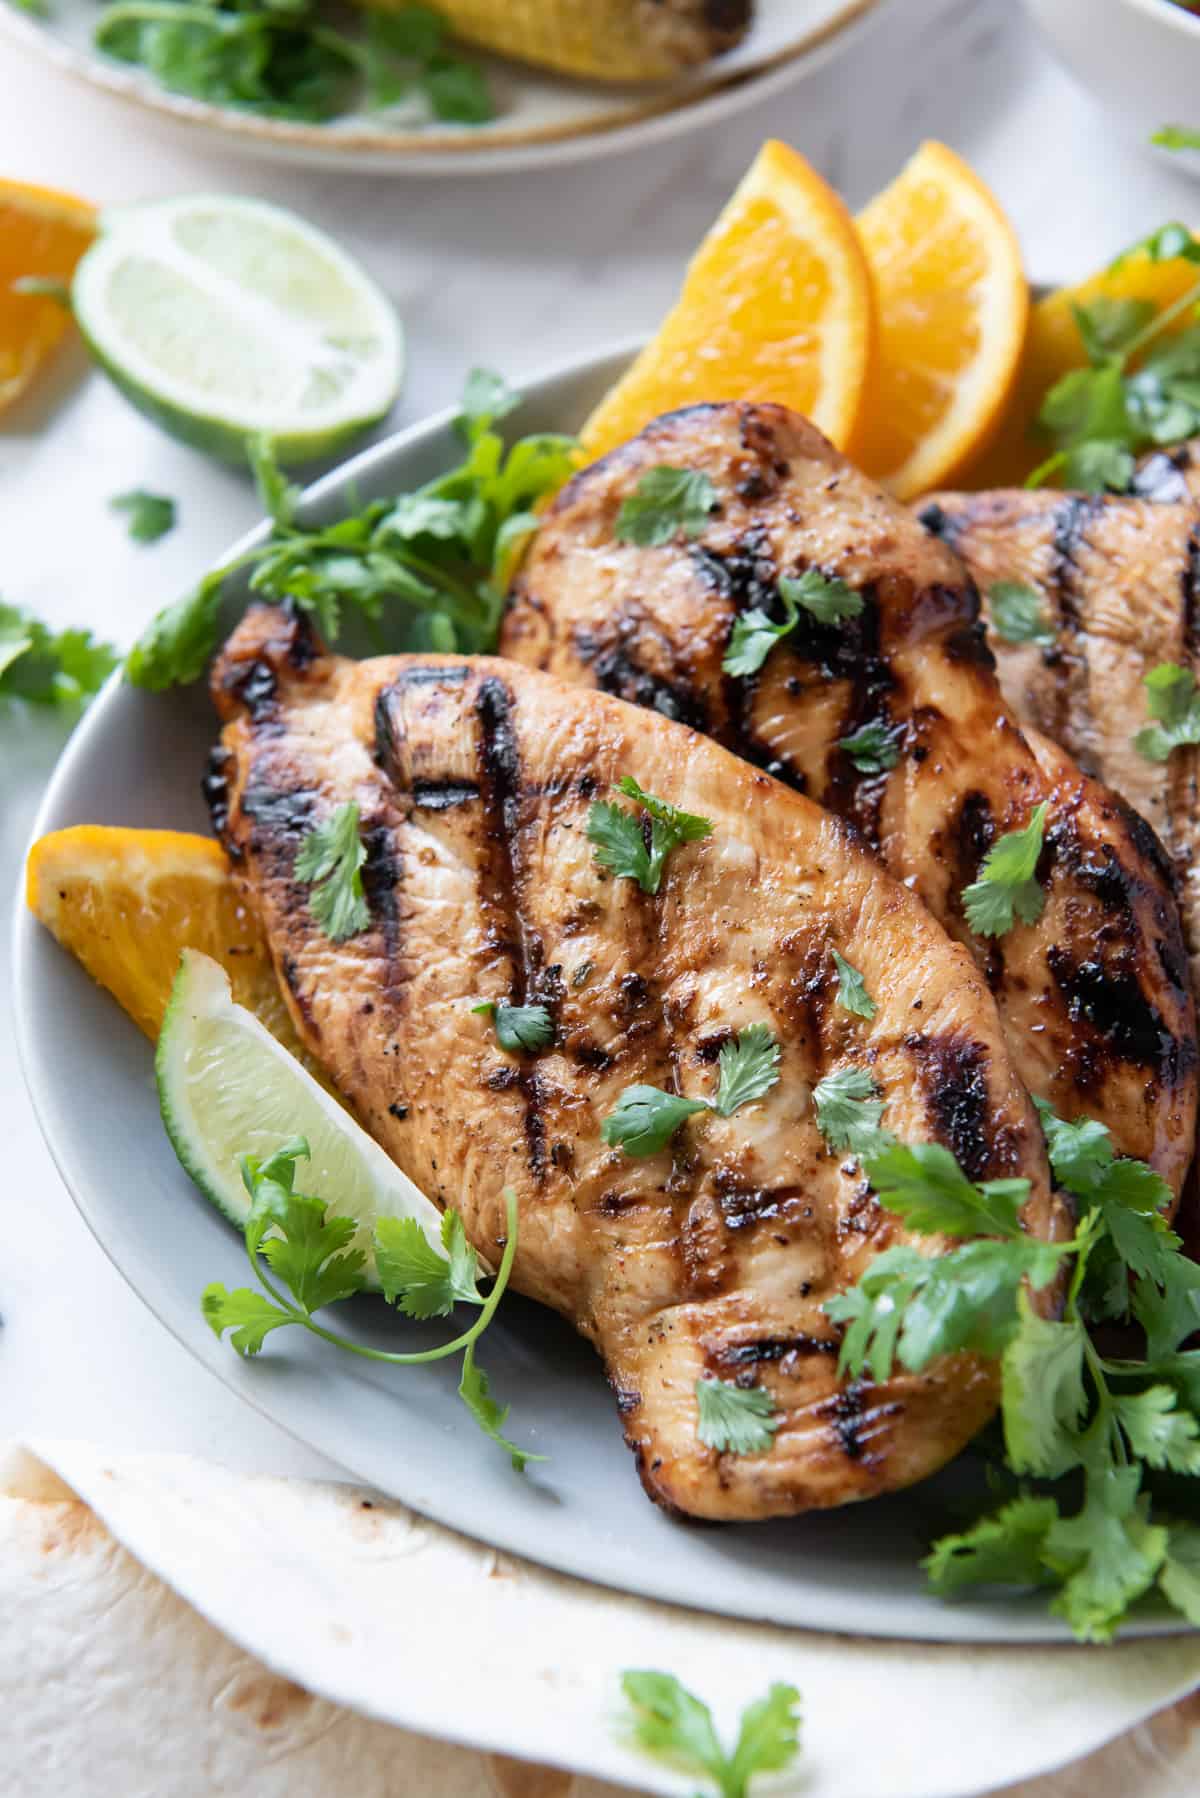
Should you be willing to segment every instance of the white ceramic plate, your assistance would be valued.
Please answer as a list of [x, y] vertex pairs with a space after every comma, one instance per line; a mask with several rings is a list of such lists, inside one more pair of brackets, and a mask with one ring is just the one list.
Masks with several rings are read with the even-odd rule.
[[758, 0], [756, 21], [741, 46], [675, 82], [647, 88], [576, 81], [471, 50], [467, 53], [487, 67], [499, 116], [485, 127], [453, 127], [385, 113], [356, 112], [322, 126], [265, 118], [170, 93], [144, 71], [102, 55], [91, 44], [97, 13], [96, 0], [48, 0], [48, 15], [37, 18], [17, 9], [15, 0], [0, 0], [0, 28], [62, 69], [123, 98], [151, 108], [193, 128], [218, 132], [250, 151], [304, 163], [366, 171], [422, 174], [495, 172], [574, 161], [636, 145], [643, 146], [720, 119], [760, 101], [837, 54], [878, 5], [880, 0]]
[[[1054, 1640], [1065, 1635], [1038, 1597], [945, 1605], [926, 1595], [917, 1563], [930, 1536], [945, 1528], [965, 1476], [958, 1469], [903, 1496], [783, 1522], [713, 1528], [673, 1521], [652, 1506], [640, 1489], [599, 1362], [561, 1320], [530, 1302], [508, 1298], [486, 1338], [481, 1359], [499, 1396], [513, 1405], [509, 1426], [517, 1441], [551, 1457], [519, 1478], [457, 1403], [451, 1364], [396, 1370], [346, 1358], [306, 1337], [276, 1336], [257, 1362], [245, 1363], [213, 1337], [199, 1310], [200, 1290], [210, 1279], [244, 1285], [247, 1273], [241, 1241], [182, 1174], [160, 1124], [148, 1042], [18, 903], [14, 961], [19, 1042], [33, 1101], [50, 1149], [83, 1215], [116, 1266], [169, 1330], [225, 1382], [297, 1437], [418, 1510], [498, 1547], [600, 1583], [726, 1614], [849, 1633], [967, 1641]], [[42, 806], [36, 833], [87, 822], [208, 830], [199, 779], [217, 727], [203, 686], [159, 696], [136, 691], [114, 677], [71, 739]], [[308, 503], [313, 517], [336, 516], [347, 484], [364, 500], [410, 488], [442, 470], [462, 453], [445, 414], [369, 449], [312, 487]], [[510, 422], [515, 431], [576, 428], [628, 359], [627, 347], [528, 385], [526, 403]], [[440, 1327], [402, 1323], [377, 1300], [361, 1299], [341, 1310], [342, 1325], [376, 1345], [441, 1340]], [[1171, 1634], [1188, 1626], [1154, 1614], [1133, 1629]]]

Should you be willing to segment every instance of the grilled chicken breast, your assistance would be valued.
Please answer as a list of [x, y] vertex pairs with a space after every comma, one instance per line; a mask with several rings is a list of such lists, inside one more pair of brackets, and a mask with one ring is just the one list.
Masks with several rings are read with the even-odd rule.
[[[546, 515], [515, 590], [502, 637], [502, 653], [572, 681], [598, 687], [693, 725], [850, 820], [950, 933], [969, 946], [996, 997], [1015, 1061], [1029, 1089], [1068, 1118], [1086, 1113], [1106, 1123], [1120, 1152], [1150, 1160], [1178, 1192], [1192, 1155], [1196, 1109], [1195, 1019], [1175, 902], [1154, 834], [1122, 800], [1084, 775], [1047, 741], [1027, 739], [1001, 694], [979, 616], [978, 595], [955, 555], [839, 455], [811, 424], [778, 406], [730, 403], [672, 413], [571, 481]], [[983, 941], [966, 926], [961, 897], [997, 837], [1025, 826], [1039, 801], [1049, 806], [1039, 874], [1047, 899], [1040, 920]], [[846, 582], [866, 601], [859, 617], [829, 626], [805, 611], [755, 676], [732, 678], [721, 669], [735, 619], [752, 607], [783, 619], [777, 580], [811, 568]], [[616, 538], [617, 513], [648, 470], [660, 464], [705, 472], [716, 490], [716, 507], [699, 534], [645, 549]], [[859, 772], [841, 741], [873, 721], [886, 727], [899, 752], [895, 767], [876, 776]]]
[[[1193, 976], [1200, 976], [1200, 748], [1181, 745], [1166, 762], [1154, 762], [1135, 749], [1133, 738], [1148, 721], [1144, 675], [1162, 662], [1176, 663], [1200, 673], [1200, 510], [1194, 504], [1020, 490], [937, 496], [921, 508], [922, 519], [962, 557], [982, 592], [1003, 691], [1024, 727], [1047, 733], [1091, 773], [1119, 792], [1153, 826], [1171, 857]], [[1053, 643], [1009, 643], [994, 629], [988, 604], [991, 587], [1006, 580], [1034, 588]]]
[[[918, 1480], [958, 1453], [995, 1405], [995, 1369], [963, 1355], [879, 1385], [837, 1379], [838, 1332], [821, 1308], [905, 1233], [879, 1208], [853, 1157], [828, 1147], [815, 1120], [813, 1088], [826, 1073], [855, 1065], [869, 1071], [885, 1104], [883, 1122], [903, 1140], [946, 1142], [972, 1177], [1023, 1175], [1033, 1183], [1025, 1218], [1042, 1235], [1057, 1227], [1038, 1124], [1008, 1053], [994, 1003], [972, 960], [834, 817], [679, 724], [499, 660], [418, 656], [352, 662], [326, 654], [301, 621], [260, 608], [241, 623], [214, 668], [213, 693], [225, 727], [206, 782], [215, 823], [264, 927], [299, 1032], [384, 1148], [440, 1204], [458, 1206], [475, 1247], [494, 1261], [504, 1228], [503, 1187], [520, 1197], [516, 1287], [564, 1314], [602, 1353], [647, 1491], [676, 1510], [713, 1519], [761, 1518], [865, 1498]], [[780, 1080], [765, 1098], [732, 1114], [689, 1118], [670, 1148], [641, 1160], [603, 1144], [600, 1124], [630, 1084], [713, 1095], [720, 1046], [749, 1023], [767, 1023], [781, 1044]], [[586, 834], [589, 805], [628, 773], [654, 794], [712, 819], [712, 835], [672, 850], [657, 896], [600, 868]], [[305, 834], [346, 801], [359, 805], [370, 927], [337, 945], [316, 926], [293, 863]], [[709, 1376], [770, 1389], [780, 1422], [768, 1454], [720, 1454], [698, 1440], [696, 1380]], [[535, 1058], [502, 1053], [491, 1022], [471, 1009], [486, 999], [545, 1005], [555, 1020], [554, 1046]], [[833, 948], [860, 970], [878, 1009], [869, 1023], [838, 1004]]]

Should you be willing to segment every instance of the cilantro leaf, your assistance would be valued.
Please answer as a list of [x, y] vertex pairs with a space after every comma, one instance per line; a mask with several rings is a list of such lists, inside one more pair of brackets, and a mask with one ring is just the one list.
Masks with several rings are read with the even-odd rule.
[[1174, 748], [1183, 745], [1200, 743], [1200, 692], [1193, 672], [1178, 665], [1167, 663], [1158, 665], [1144, 677], [1148, 711], [1153, 722], [1136, 733], [1133, 746], [1150, 761], [1165, 762]]
[[977, 935], [998, 936], [1010, 929], [1016, 919], [1027, 925], [1036, 922], [1044, 909], [1045, 894], [1034, 876], [1043, 845], [1048, 802], [1043, 801], [1036, 806], [1026, 827], [1000, 837], [985, 857], [978, 879], [964, 889], [962, 896], [967, 924]]
[[649, 844], [641, 820], [611, 802], [597, 801], [590, 806], [585, 834], [594, 847], [596, 863], [618, 876], [635, 880], [644, 893], [658, 894], [667, 857], [678, 844], [705, 839], [712, 831], [712, 821], [680, 809], [645, 792], [631, 776], [623, 776], [617, 790], [638, 803], [649, 816]]
[[858, 772], [868, 775], [878, 775], [895, 767], [899, 760], [899, 732], [890, 730], [882, 720], [870, 720], [848, 736], [838, 740], [837, 746], [847, 754]]
[[1134, 1313], [1147, 1335], [1147, 1359], [1153, 1363], [1170, 1354], [1200, 1328], [1200, 1266], [1177, 1252], [1162, 1263], [1156, 1272], [1156, 1282], [1145, 1280], [1139, 1282], [1133, 1304]]
[[312, 917], [332, 942], [342, 942], [366, 929], [371, 921], [363, 886], [361, 871], [367, 855], [359, 834], [359, 807], [352, 801], [337, 807], [330, 817], [306, 836], [294, 863], [295, 880], [312, 887], [309, 902]]
[[73, 629], [55, 633], [28, 612], [0, 601], [0, 702], [11, 697], [31, 703], [72, 708], [85, 702], [100, 689], [117, 662], [117, 655], [110, 645], [94, 639], [89, 631]]
[[879, 1147], [881, 1135], [880, 1123], [885, 1107], [884, 1102], [876, 1096], [877, 1089], [871, 1075], [851, 1065], [827, 1075], [813, 1088], [813, 1099], [818, 1127], [833, 1149], [848, 1149], [856, 1153], [868, 1153]]
[[1089, 1475], [1084, 1509], [1075, 1517], [1058, 1519], [1047, 1532], [1042, 1553], [1047, 1565], [1065, 1581], [1050, 1608], [1067, 1620], [1080, 1641], [1108, 1642], [1129, 1605], [1155, 1582], [1166, 1556], [1168, 1533], [1166, 1528], [1149, 1524], [1136, 1504], [1141, 1474], [1137, 1467], [1111, 1468], [1098, 1475]]
[[708, 1775], [721, 1798], [748, 1798], [751, 1780], [758, 1774], [779, 1771], [790, 1765], [799, 1750], [799, 1693], [792, 1685], [773, 1683], [765, 1696], [745, 1708], [733, 1754], [726, 1753], [717, 1734], [709, 1707], [682, 1685], [675, 1676], [652, 1670], [629, 1670], [622, 1674], [621, 1687], [630, 1707], [629, 1732], [638, 1746], [691, 1774]]
[[647, 470], [640, 478], [632, 494], [623, 501], [617, 515], [615, 530], [616, 540], [644, 547], [653, 547], [667, 543], [679, 533], [692, 539], [700, 534], [717, 504], [716, 490], [709, 476], [701, 471], [658, 465]]
[[491, 1396], [488, 1377], [474, 1360], [474, 1345], [472, 1341], [464, 1352], [459, 1389], [460, 1397], [483, 1432], [508, 1454], [514, 1471], [521, 1473], [529, 1462], [545, 1460], [545, 1456], [521, 1448], [505, 1437], [502, 1432], [511, 1407], [499, 1405]]
[[662, 1150], [689, 1116], [710, 1109], [705, 1101], [688, 1099], [648, 1085], [639, 1084], [627, 1088], [620, 1094], [615, 1109], [602, 1121], [601, 1132], [603, 1141], [610, 1146], [620, 1146], [631, 1157], [647, 1157]]
[[1078, 1435], [1088, 1404], [1083, 1378], [1086, 1334], [1079, 1319], [1056, 1323], [1037, 1316], [1023, 1296], [1019, 1301], [1020, 1326], [1005, 1351], [1002, 1365], [1003, 1413], [1007, 1459], [1012, 1471], [1056, 1478], [1080, 1461]]
[[723, 1044], [719, 1054], [719, 1086], [713, 1108], [719, 1116], [728, 1117], [741, 1106], [764, 1096], [779, 1080], [780, 1045], [771, 1030], [764, 1024], [753, 1024], [738, 1032], [736, 1037]]
[[514, 411], [521, 403], [521, 396], [514, 391], [500, 374], [486, 368], [474, 367], [469, 372], [465, 382], [459, 413], [455, 421], [456, 429], [470, 442], [476, 440], [496, 423]]
[[799, 1692], [793, 1685], [778, 1682], [772, 1684], [764, 1697], [752, 1703], [743, 1712], [738, 1737], [729, 1763], [728, 1784], [733, 1795], [747, 1792], [750, 1779], [757, 1773], [779, 1771], [790, 1765], [799, 1751]]
[[775, 1414], [775, 1404], [770, 1392], [759, 1386], [744, 1387], [712, 1377], [701, 1377], [695, 1384], [698, 1413], [697, 1435], [702, 1443], [719, 1451], [750, 1456], [764, 1454], [770, 1450], [780, 1420]]
[[203, 1314], [219, 1341], [227, 1330], [231, 1333], [232, 1346], [244, 1357], [253, 1357], [260, 1352], [267, 1336], [275, 1329], [296, 1322], [295, 1317], [252, 1288], [240, 1288], [230, 1292], [222, 1283], [211, 1283], [203, 1292], [201, 1304]]
[[754, 607], [738, 615], [733, 624], [722, 665], [724, 672], [737, 676], [751, 675], [759, 670], [777, 641], [788, 635], [796, 627], [802, 609], [823, 624], [832, 625], [860, 615], [864, 607], [863, 597], [839, 578], [824, 575], [817, 569], [809, 568], [798, 577], [780, 576], [777, 583], [777, 591], [784, 607], [784, 619], [776, 622], [761, 607]]
[[1072, 304], [1071, 311], [1090, 362], [1097, 367], [1103, 367], [1111, 356], [1126, 349], [1141, 332], [1156, 312], [1153, 302], [1138, 298], [1116, 297], [1101, 294], [1088, 305]]
[[365, 1254], [349, 1247], [358, 1232], [355, 1218], [330, 1215], [323, 1200], [294, 1192], [295, 1158], [309, 1153], [303, 1139], [296, 1139], [264, 1162], [247, 1153], [238, 1158], [243, 1181], [252, 1201], [245, 1232], [248, 1247], [264, 1256], [306, 1314], [316, 1311], [362, 1291]]
[[443, 1215], [441, 1231], [445, 1255], [438, 1254], [419, 1223], [413, 1218], [380, 1217], [376, 1223], [374, 1237], [375, 1260], [385, 1297], [406, 1315], [419, 1320], [448, 1315], [456, 1303], [482, 1304], [477, 1285], [478, 1270], [476, 1253], [467, 1241], [460, 1215], [451, 1209]]
[[834, 948], [832, 954], [838, 977], [838, 987], [837, 1002], [846, 1010], [869, 1021], [875, 1017], [878, 1007], [873, 998], [868, 994], [863, 975]]
[[216, 647], [225, 571], [221, 569], [206, 577], [190, 594], [159, 611], [130, 651], [125, 664], [126, 676], [132, 685], [152, 691], [163, 691], [175, 685], [187, 685], [199, 678]]
[[111, 509], [126, 513], [128, 518], [128, 533], [131, 539], [142, 544], [154, 543], [173, 529], [176, 522], [176, 505], [173, 499], [141, 489], [134, 489], [114, 497], [110, 502]]
[[549, 1046], [554, 1041], [555, 1027], [549, 1011], [542, 1005], [512, 1006], [501, 1002], [485, 1001], [470, 1008], [474, 1014], [490, 1015], [494, 1022], [496, 1037], [500, 1047], [509, 1052], [535, 1053]]
[[992, 584], [988, 592], [989, 618], [995, 633], [1006, 642], [1017, 644], [1027, 642], [1043, 647], [1051, 647], [1056, 639], [1054, 630], [1043, 609], [1041, 596], [1035, 588], [1017, 581], [999, 581]]
[[1059, 1182], [1070, 1190], [1082, 1195], [1097, 1191], [1103, 1183], [1114, 1158], [1110, 1135], [1106, 1126], [1096, 1120], [1083, 1117], [1070, 1124], [1057, 1116], [1048, 1102], [1035, 1096], [1033, 1102], [1041, 1119], [1052, 1169]]
[[908, 1228], [921, 1232], [969, 1237], [984, 1234], [1021, 1237], [1019, 1213], [1030, 1192], [1030, 1181], [1022, 1178], [997, 1180], [976, 1185], [969, 1181], [948, 1149], [937, 1143], [902, 1144], [890, 1141], [868, 1150], [865, 1170], [883, 1208], [901, 1216]]
[[1194, 1625], [1200, 1626], [1200, 1526], [1172, 1522], [1169, 1526], [1167, 1550], [1159, 1576], [1160, 1588], [1170, 1603]]
[[932, 1589], [941, 1596], [952, 1596], [970, 1585], [1039, 1585], [1053, 1579], [1042, 1559], [1046, 1535], [1059, 1516], [1054, 1498], [1022, 1495], [962, 1533], [948, 1535], [937, 1541], [922, 1564]]
[[1194, 1415], [1177, 1409], [1177, 1394], [1173, 1388], [1158, 1383], [1131, 1395], [1116, 1395], [1112, 1400], [1113, 1413], [1128, 1441], [1132, 1453], [1151, 1467], [1194, 1475], [1200, 1472], [1200, 1424]]

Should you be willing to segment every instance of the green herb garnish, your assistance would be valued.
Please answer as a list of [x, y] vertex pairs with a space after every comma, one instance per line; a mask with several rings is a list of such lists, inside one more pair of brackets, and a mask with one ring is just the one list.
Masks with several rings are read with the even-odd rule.
[[1030, 642], [1041, 647], [1051, 647], [1055, 641], [1055, 633], [1043, 610], [1041, 598], [1036, 589], [1024, 583], [1013, 581], [1000, 581], [992, 584], [988, 593], [990, 621], [995, 634], [1005, 641], [1014, 644]]
[[874, 1079], [864, 1070], [850, 1065], [825, 1076], [812, 1091], [817, 1124], [830, 1146], [836, 1150], [849, 1150], [857, 1155], [878, 1148], [887, 1138], [880, 1125], [885, 1106], [879, 1097]]
[[1047, 803], [1042, 801], [1034, 810], [1025, 829], [1010, 832], [999, 838], [985, 858], [978, 879], [965, 888], [962, 895], [966, 920], [972, 931], [981, 936], [1000, 936], [1012, 928], [1015, 918], [1028, 925], [1040, 919], [1045, 903], [1045, 894], [1034, 876], [1043, 845]]
[[[827, 1303], [826, 1311], [844, 1329], [840, 1365], [843, 1374], [886, 1380], [895, 1361], [914, 1372], [956, 1349], [1002, 1356], [1002, 1417], [1008, 1470], [1019, 1478], [1036, 1480], [971, 1528], [937, 1542], [924, 1565], [935, 1590], [946, 1595], [977, 1583], [1047, 1585], [1057, 1588], [1052, 1604], [1081, 1640], [1108, 1641], [1132, 1603], [1155, 1584], [1190, 1621], [1200, 1624], [1200, 1531], [1159, 1506], [1153, 1475], [1200, 1475], [1200, 1353], [1181, 1346], [1200, 1325], [1200, 1272], [1162, 1216], [1170, 1189], [1147, 1164], [1115, 1156], [1107, 1130], [1093, 1119], [1065, 1122], [1039, 1101], [1054, 1178], [1076, 1197], [1079, 1219], [1074, 1237], [1055, 1243], [1037, 1241], [1021, 1229], [1020, 1212], [1029, 1184], [1019, 1179], [972, 1185], [938, 1145], [891, 1146], [864, 1164], [881, 1203], [913, 1231], [969, 1238], [947, 1251], [926, 1257], [908, 1244], [885, 1252], [856, 1286]], [[1113, 1359], [1102, 1353], [1090, 1329], [1131, 1309], [1147, 1335], [1144, 1359]], [[1061, 1318], [1038, 1316], [1027, 1294], [1045, 1288], [1066, 1263], [1070, 1270]]]
[[864, 604], [862, 596], [837, 577], [826, 577], [813, 568], [796, 578], [781, 576], [776, 585], [785, 609], [784, 620], [775, 623], [759, 606], [750, 609], [735, 618], [722, 665], [724, 672], [738, 676], [751, 675], [759, 670], [775, 644], [794, 630], [803, 609], [823, 624], [834, 624], [861, 614]]
[[878, 1008], [873, 998], [868, 994], [862, 974], [834, 948], [832, 954], [838, 978], [837, 1001], [845, 1010], [870, 1021], [876, 1014]]
[[749, 1025], [723, 1044], [718, 1057], [719, 1079], [715, 1100], [690, 1099], [647, 1085], [637, 1085], [623, 1090], [614, 1109], [602, 1122], [602, 1139], [610, 1146], [621, 1146], [630, 1157], [645, 1157], [664, 1148], [687, 1118], [705, 1110], [727, 1118], [742, 1106], [760, 1099], [779, 1081], [780, 1046], [767, 1025]]
[[769, 1452], [779, 1423], [771, 1393], [759, 1386], [744, 1387], [714, 1377], [702, 1377], [695, 1382], [698, 1416], [697, 1435], [702, 1443], [721, 1452], [751, 1456]]
[[93, 637], [90, 631], [72, 628], [56, 633], [26, 611], [0, 601], [0, 701], [18, 699], [37, 704], [73, 708], [80, 706], [98, 691], [119, 660], [114, 647]]
[[198, 679], [217, 644], [222, 596], [229, 576], [249, 567], [251, 592], [265, 599], [288, 602], [314, 617], [327, 637], [336, 639], [346, 610], [361, 615], [379, 649], [481, 653], [495, 649], [508, 579], [537, 523], [534, 505], [568, 478], [575, 461], [575, 442], [570, 438], [542, 433], [519, 439], [507, 450], [494, 426], [518, 401], [498, 377], [476, 369], [469, 377], [457, 429], [467, 445], [463, 462], [410, 494], [374, 501], [319, 529], [305, 530], [298, 521], [299, 492], [280, 473], [268, 438], [251, 444], [251, 460], [261, 500], [274, 526], [267, 541], [233, 563], [208, 575], [191, 594], [158, 614], [129, 655], [125, 669], [132, 684], [157, 690]]
[[678, 532], [693, 539], [702, 531], [717, 502], [716, 491], [710, 478], [702, 472], [660, 465], [643, 474], [632, 494], [621, 503], [616, 520], [615, 533], [618, 540], [642, 547], [659, 546], [671, 540]]
[[203, 1314], [218, 1338], [229, 1332], [234, 1349], [247, 1358], [258, 1354], [272, 1331], [294, 1324], [346, 1352], [377, 1362], [411, 1366], [463, 1353], [460, 1395], [482, 1429], [508, 1453], [516, 1470], [537, 1459], [500, 1434], [506, 1415], [488, 1396], [486, 1378], [474, 1363], [474, 1346], [493, 1318], [509, 1279], [517, 1245], [518, 1211], [515, 1193], [505, 1189], [506, 1235], [502, 1258], [489, 1296], [477, 1291], [478, 1266], [456, 1212], [446, 1212], [442, 1225], [442, 1257], [413, 1220], [379, 1218], [372, 1243], [386, 1299], [412, 1318], [445, 1316], [456, 1302], [477, 1305], [480, 1315], [463, 1334], [433, 1349], [408, 1353], [378, 1350], [344, 1338], [317, 1322], [314, 1313], [364, 1290], [365, 1254], [352, 1245], [360, 1226], [355, 1218], [336, 1215], [331, 1204], [295, 1191], [295, 1163], [310, 1154], [306, 1140], [293, 1137], [265, 1159], [244, 1153], [238, 1160], [251, 1204], [244, 1232], [247, 1256], [259, 1287], [230, 1290], [218, 1283], [207, 1286], [202, 1297]]
[[554, 1024], [549, 1011], [542, 1005], [511, 1006], [502, 1002], [485, 1001], [470, 1008], [474, 1013], [488, 1015], [493, 1019], [498, 1046], [509, 1052], [535, 1053], [553, 1043], [555, 1033]]
[[[1158, 312], [1149, 301], [1100, 296], [1088, 306], [1074, 305], [1073, 312], [1090, 367], [1070, 371], [1049, 389], [1039, 414], [1039, 424], [1055, 445], [1053, 454], [1031, 475], [1026, 485], [1037, 486], [1054, 476], [1066, 486], [1091, 492], [1129, 490], [1137, 455], [1145, 449], [1178, 441], [1200, 431], [1200, 324], [1194, 323], [1156, 343], [1179, 319], [1195, 314], [1200, 291], [1200, 280]], [[1185, 227], [1170, 223], [1133, 246], [1119, 261], [1138, 253], [1156, 262], [1181, 258], [1200, 264], [1200, 244]]]
[[878, 775], [895, 767], [899, 759], [898, 731], [892, 730], [881, 720], [871, 720], [847, 737], [838, 740], [838, 747], [847, 754], [858, 772], [868, 775]]
[[1200, 743], [1200, 692], [1193, 672], [1176, 664], [1165, 663], [1157, 666], [1144, 677], [1149, 715], [1154, 722], [1141, 729], [1134, 737], [1134, 746], [1147, 760], [1165, 762], [1175, 747]]
[[713, 833], [711, 820], [691, 814], [645, 792], [631, 776], [623, 776], [617, 790], [638, 803], [649, 819], [649, 844], [641, 819], [610, 802], [594, 801], [589, 810], [586, 833], [593, 846], [597, 863], [617, 876], [632, 879], [648, 894], [658, 894], [666, 860], [671, 851], [681, 843], [702, 840]]
[[312, 887], [308, 903], [314, 920], [330, 940], [339, 944], [366, 929], [371, 921], [360, 873], [367, 854], [359, 833], [359, 807], [351, 801], [336, 808], [329, 818], [305, 837], [293, 866], [296, 880]]
[[711, 1781], [715, 1798], [749, 1798], [750, 1782], [758, 1774], [780, 1771], [791, 1764], [799, 1750], [799, 1693], [793, 1686], [773, 1683], [765, 1696], [743, 1710], [738, 1738], [731, 1753], [724, 1749], [716, 1732], [710, 1709], [672, 1675], [650, 1670], [629, 1670], [622, 1675], [622, 1689], [631, 1709], [629, 1732], [639, 1747], [681, 1769]]
[[112, 510], [126, 513], [128, 535], [132, 540], [141, 544], [150, 544], [156, 542], [173, 529], [176, 521], [176, 506], [173, 499], [141, 489], [134, 489], [114, 497], [109, 503]]
[[415, 98], [433, 118], [464, 124], [483, 124], [495, 114], [482, 69], [448, 50], [445, 23], [436, 11], [420, 4], [367, 12], [361, 34], [351, 36], [332, 25], [314, 0], [117, 0], [103, 9], [94, 29], [94, 43], [108, 56], [144, 67], [167, 89], [209, 102], [270, 117], [321, 123], [363, 106], [376, 111]]

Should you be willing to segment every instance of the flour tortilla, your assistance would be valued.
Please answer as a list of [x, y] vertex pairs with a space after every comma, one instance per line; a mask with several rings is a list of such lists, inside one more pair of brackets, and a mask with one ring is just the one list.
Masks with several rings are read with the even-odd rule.
[[[762, 1785], [760, 1798], [967, 1798], [1025, 1778], [1006, 1798], [1193, 1798], [1200, 1785], [1200, 1752], [1186, 1707], [1052, 1781], [1031, 1778], [1094, 1751], [1200, 1684], [1200, 1637], [1185, 1636], [1088, 1651], [1068, 1647], [978, 1648], [856, 1640], [725, 1620], [623, 1597], [513, 1560], [356, 1487], [245, 1476], [185, 1456], [110, 1454], [84, 1443], [47, 1443], [0, 1464], [0, 1789], [10, 1798], [335, 1798], [620, 1798], [617, 1790], [688, 1795], [697, 1785], [633, 1752], [618, 1730], [619, 1672], [625, 1665], [666, 1667], [713, 1702], [724, 1731], [772, 1679], [790, 1679], [804, 1694], [804, 1751], [794, 1770]], [[492, 1755], [431, 1741], [420, 1729], [487, 1745]], [[501, 1749], [547, 1766], [506, 1762]], [[570, 1761], [579, 1777], [551, 1770]]]

